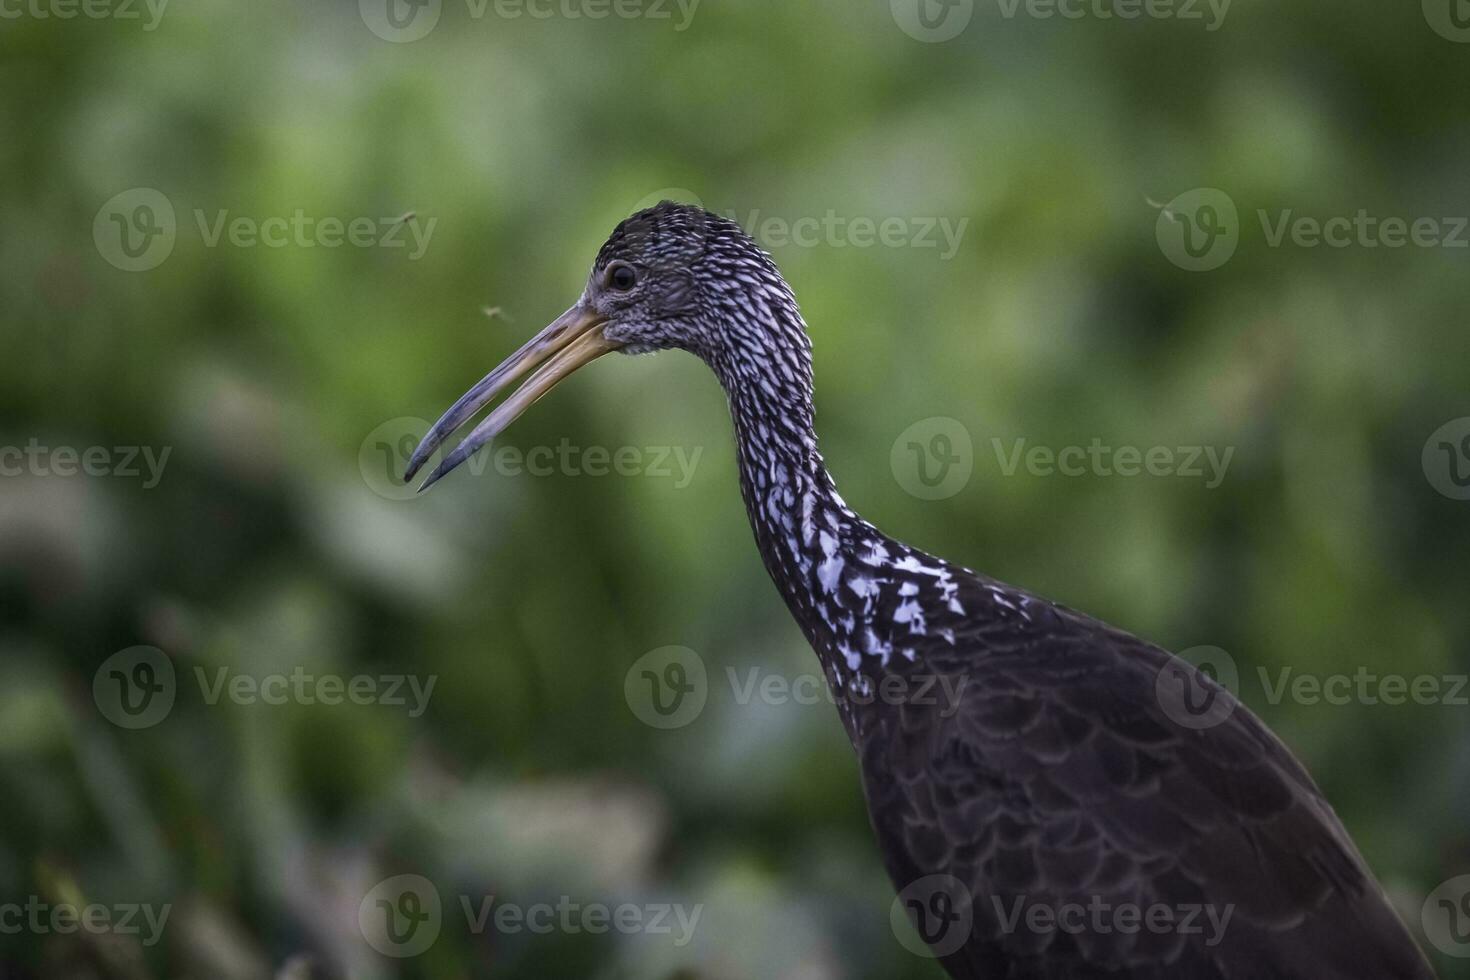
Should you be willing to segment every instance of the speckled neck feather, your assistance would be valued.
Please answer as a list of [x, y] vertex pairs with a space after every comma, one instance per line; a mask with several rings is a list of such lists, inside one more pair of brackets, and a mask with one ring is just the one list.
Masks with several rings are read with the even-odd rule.
[[[886, 673], [907, 671], [922, 660], [922, 643], [928, 634], [954, 643], [953, 631], [929, 620], [963, 616], [956, 576], [969, 573], [888, 537], [857, 515], [840, 496], [819, 452], [813, 422], [811, 350], [804, 322], [789, 288], [771, 266], [759, 292], [744, 291], [723, 308], [726, 342], [706, 358], [727, 393], [735, 428], [742, 495], [762, 558], [777, 587], [819, 658], [833, 690], [870, 695], [873, 683]], [[837, 699], [850, 730], [853, 724], [851, 701], [862, 699]]]

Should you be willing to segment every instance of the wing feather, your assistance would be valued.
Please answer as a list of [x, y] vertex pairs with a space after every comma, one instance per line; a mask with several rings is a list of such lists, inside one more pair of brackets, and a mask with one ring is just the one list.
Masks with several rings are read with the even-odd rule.
[[[1173, 721], [1157, 699], [1155, 681], [1164, 668], [1194, 670], [1164, 651], [1104, 624], [1011, 590], [985, 614], [998, 585], [977, 579], [966, 583], [962, 604], [971, 617], [948, 624], [956, 639], [926, 648], [910, 669], [950, 675], [965, 686], [956, 710], [915, 703], [869, 717], [853, 736], [862, 757], [870, 814], [898, 889], [929, 876], [950, 875], [959, 881], [973, 920], [966, 943], [941, 960], [955, 978], [1170, 978], [1174, 980], [1426, 980], [1432, 973], [1327, 802], [1290, 752], [1231, 693], [1197, 671], [1195, 680], [1229, 703], [1229, 714], [1212, 727], [1190, 728]], [[1128, 908], [1160, 918], [1124, 929]], [[1080, 928], [1062, 928], [1063, 914], [1080, 916]], [[1023, 913], [1033, 908], [1058, 917], [1032, 920]], [[1101, 907], [1102, 919], [1086, 918], [1091, 907]], [[1180, 922], [1192, 908], [1197, 921]]]

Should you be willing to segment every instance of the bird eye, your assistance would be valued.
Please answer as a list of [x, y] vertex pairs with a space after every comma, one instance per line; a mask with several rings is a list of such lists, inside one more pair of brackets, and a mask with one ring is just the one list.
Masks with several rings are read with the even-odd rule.
[[636, 273], [631, 266], [624, 264], [618, 264], [609, 269], [607, 277], [607, 284], [613, 289], [624, 292], [631, 290], [636, 285], [637, 279]]

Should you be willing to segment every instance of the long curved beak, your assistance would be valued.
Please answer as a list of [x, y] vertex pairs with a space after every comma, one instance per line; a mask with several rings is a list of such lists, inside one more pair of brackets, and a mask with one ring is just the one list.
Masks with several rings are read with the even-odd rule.
[[419, 492], [426, 490], [514, 422], [532, 404], [578, 368], [624, 345], [607, 340], [602, 333], [605, 319], [579, 302], [561, 315], [465, 393], [431, 428], [414, 452], [404, 475], [405, 482], [410, 481], [434, 452], [468, 420], [528, 371], [537, 369], [514, 393], [492, 411], [442, 462], [419, 488]]

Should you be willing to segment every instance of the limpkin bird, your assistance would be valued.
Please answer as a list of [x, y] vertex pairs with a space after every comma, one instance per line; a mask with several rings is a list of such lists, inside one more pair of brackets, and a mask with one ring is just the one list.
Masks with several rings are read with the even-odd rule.
[[[449, 473], [573, 371], [610, 351], [686, 350], [704, 360], [727, 393], [736, 433], [741, 493], [764, 565], [823, 667], [859, 762], [871, 822], [889, 874], [901, 895], [914, 895], [918, 931], [954, 978], [1219, 978], [1223, 980], [1432, 978], [1432, 972], [1329, 804], [1291, 752], [1221, 684], [1159, 647], [1062, 606], [919, 551], [881, 533], [844, 503], [825, 467], [814, 432], [811, 346], [794, 295], [772, 260], [737, 224], [695, 207], [664, 201], [621, 222], [599, 252], [578, 302], [462, 396], [432, 428], [412, 456], [405, 479], [411, 479], [447, 438], [527, 372], [535, 371], [442, 460], [423, 488]], [[888, 680], [895, 691], [960, 691], [958, 699], [869, 696]], [[1210, 708], [1207, 725], [1181, 714], [1179, 708]]]

